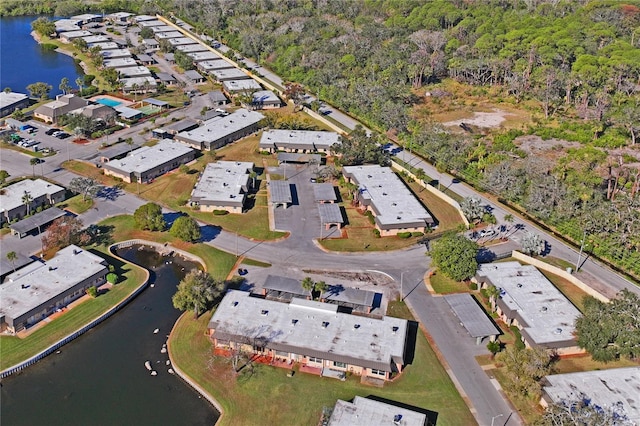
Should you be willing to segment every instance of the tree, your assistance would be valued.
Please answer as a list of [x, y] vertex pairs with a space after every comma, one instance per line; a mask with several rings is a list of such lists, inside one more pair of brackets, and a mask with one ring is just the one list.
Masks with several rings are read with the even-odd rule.
[[26, 87], [29, 92], [31, 97], [36, 97], [42, 100], [48, 99], [48, 93], [52, 90], [52, 86], [44, 82], [37, 82], [30, 84]]
[[445, 234], [439, 239], [433, 242], [429, 254], [432, 258], [435, 266], [445, 275], [457, 281], [461, 281], [470, 278], [475, 274], [478, 265], [476, 258], [478, 250], [478, 245], [474, 242], [461, 235], [450, 232]]
[[355, 129], [350, 133], [348, 137], [341, 137], [341, 143], [333, 145], [331, 149], [338, 157], [335, 162], [340, 165], [352, 165], [371, 164], [388, 165], [389, 161], [388, 154], [382, 149], [382, 138], [376, 133], [369, 135], [361, 125], [357, 125]]
[[87, 198], [91, 199], [96, 196], [100, 189], [100, 187], [98, 183], [95, 179], [91, 178], [78, 177], [71, 180], [68, 186], [70, 190], [77, 193], [82, 194], [83, 203]]
[[326, 291], [330, 287], [323, 281], [315, 282], [309, 277], [305, 277], [301, 283], [302, 288], [310, 292], [312, 299], [316, 299], [320, 295]]
[[200, 228], [196, 220], [189, 216], [181, 216], [176, 219], [172, 225], [170, 230], [170, 234], [177, 238], [187, 242], [194, 242], [198, 241], [201, 237], [201, 233]]
[[511, 228], [513, 223], [515, 220], [514, 216], [512, 214], [508, 214], [504, 216], [504, 221], [508, 223], [508, 227], [506, 228], [506, 232], [508, 235], [511, 231]]
[[84, 88], [84, 80], [82, 77], [78, 77], [75, 81], [75, 82], [78, 87], [80, 97], [81, 96]]
[[118, 81], [119, 77], [118, 71], [114, 68], [107, 68], [107, 69], [103, 71], [102, 75], [105, 80], [111, 87], [115, 87]]
[[5, 183], [6, 181], [6, 179], [11, 175], [5, 170], [0, 170], [0, 185]]
[[546, 242], [541, 238], [539, 234], [528, 232], [522, 237], [521, 244], [523, 253], [530, 255], [539, 255], [543, 254], [546, 248]]
[[93, 298], [96, 298], [98, 295], [98, 291], [96, 286], [92, 286], [86, 289], [86, 294]]
[[50, 36], [55, 33], [56, 28], [54, 22], [43, 16], [37, 19], [31, 23], [31, 27], [35, 32], [41, 36]]
[[139, 34], [139, 36], [143, 39], [150, 39], [154, 37], [154, 33], [151, 27], [145, 27], [143, 28], [142, 28]]
[[294, 104], [294, 110], [301, 105], [304, 99], [305, 90], [303, 86], [297, 83], [289, 82], [285, 84], [285, 90], [283, 93], [285, 97], [291, 100]]
[[63, 77], [61, 80], [59, 87], [59, 88], [65, 95], [71, 90], [71, 86], [68, 78], [67, 77]]
[[88, 47], [87, 41], [81, 38], [77, 38], [72, 41], [73, 46], [75, 47], [82, 52], [83, 52], [87, 51]]
[[39, 159], [37, 158], [31, 158], [29, 163], [32, 167], [32, 174], [34, 178], [35, 176], [35, 165], [39, 164]]
[[620, 293], [609, 303], [605, 303], [591, 297], [585, 298], [583, 315], [576, 320], [575, 331], [578, 346], [587, 350], [595, 361], [608, 362], [613, 361], [622, 357], [633, 359], [640, 356], [640, 310], [640, 297], [625, 289]]
[[541, 380], [547, 375], [551, 373], [552, 358], [548, 351], [543, 348], [529, 348], [521, 349], [514, 346], [508, 346], [506, 350], [495, 356], [498, 361], [504, 364], [506, 372], [506, 388], [516, 394], [526, 397], [534, 398], [539, 397], [541, 389]]
[[15, 251], [11, 251], [6, 254], [6, 256], [7, 260], [12, 263], [13, 272], [15, 272], [15, 262], [17, 259], [17, 254]]
[[473, 222], [481, 220], [485, 212], [485, 208], [481, 205], [481, 201], [479, 198], [471, 196], [463, 199], [460, 203], [460, 207], [463, 213], [469, 222]]
[[194, 314], [194, 319], [198, 318], [200, 314], [210, 308], [213, 301], [222, 294], [224, 287], [224, 283], [214, 280], [208, 273], [198, 270], [193, 270], [187, 274], [177, 287], [177, 291], [172, 298], [173, 307], [182, 311], [193, 310]]
[[108, 282], [113, 285], [117, 283], [118, 279], [118, 275], [115, 273], [111, 272], [107, 274], [106, 277], [107, 282]]
[[158, 231], [162, 231], [166, 228], [166, 224], [162, 214], [162, 208], [158, 205], [154, 203], [148, 203], [139, 207], [134, 213], [134, 219], [138, 228], [143, 230]]
[[83, 230], [83, 221], [73, 216], [64, 216], [55, 220], [54, 220], [43, 237], [42, 242], [45, 250], [47, 250], [55, 247], [62, 248], [72, 244], [81, 245], [87, 245], [91, 240], [91, 235]]
[[494, 359], [496, 354], [501, 350], [501, 345], [499, 341], [495, 340], [493, 341], [488, 342], [487, 347], [487, 348], [491, 354], [491, 359]]
[[30, 213], [30, 205], [33, 200], [33, 198], [30, 192], [25, 190], [21, 199], [23, 204], [26, 206], [27, 213], [27, 217]]
[[486, 289], [486, 294], [489, 298], [490, 303], [493, 309], [495, 309], [495, 304], [500, 295], [500, 289], [494, 285], [489, 285]]

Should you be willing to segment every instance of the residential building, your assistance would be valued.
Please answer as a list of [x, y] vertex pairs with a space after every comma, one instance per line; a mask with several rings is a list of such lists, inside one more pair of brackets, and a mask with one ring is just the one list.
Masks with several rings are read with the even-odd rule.
[[93, 35], [90, 31], [84, 30], [79, 30], [75, 31], [68, 31], [59, 33], [59, 39], [64, 43], [70, 43], [74, 40], [78, 38], [81, 38]]
[[220, 82], [232, 80], [237, 80], [250, 79], [251, 77], [245, 72], [237, 68], [230, 68], [224, 69], [212, 70], [210, 73], [216, 80]]
[[153, 33], [155, 34], [159, 33], [172, 32], [176, 32], [174, 28], [175, 27], [173, 27], [169, 25], [163, 25], [159, 26], [155, 26], [151, 27]]
[[257, 131], [259, 126], [259, 122], [265, 117], [262, 114], [241, 108], [231, 114], [214, 118], [203, 123], [202, 127], [185, 132], [180, 132], [174, 139], [185, 143], [197, 149], [206, 150], [217, 149], [227, 144], [235, 141]]
[[138, 25], [141, 29], [147, 27], [154, 27], [167, 25], [163, 21], [159, 20], [154, 17], [153, 18], [149, 20], [145, 18], [146, 19], [142, 20], [134, 19]]
[[543, 381], [543, 391], [540, 405], [547, 407], [552, 404], [565, 404], [570, 407], [574, 404], [587, 404], [599, 411], [603, 410], [612, 410], [620, 416], [620, 420], [627, 420], [629, 424], [640, 425], [640, 367], [619, 368], [550, 375], [545, 377]]
[[115, 49], [111, 50], [102, 50], [100, 53], [102, 57], [106, 60], [109, 59], [128, 58], [132, 57], [132, 55], [129, 49]]
[[222, 106], [228, 104], [229, 102], [228, 98], [226, 97], [222, 91], [218, 90], [215, 90], [208, 93], [209, 99], [213, 106]]
[[171, 46], [176, 47], [178, 46], [195, 44], [198, 43], [194, 40], [188, 37], [180, 37], [178, 38], [170, 38], [168, 41]]
[[406, 408], [406, 405], [401, 406], [375, 400], [358, 396], [354, 396], [353, 402], [349, 402], [342, 400], [338, 400], [332, 412], [329, 420], [326, 426], [390, 426], [394, 425], [409, 426], [427, 426], [427, 414]]
[[115, 42], [101, 42], [99, 43], [94, 43], [93, 42], [91, 46], [88, 47], [98, 47], [103, 51], [112, 50], [116, 50], [120, 49], [120, 46]]
[[250, 174], [253, 170], [254, 164], [250, 162], [219, 161], [207, 164], [199, 180], [193, 190], [189, 201], [191, 206], [196, 207], [203, 212], [225, 211], [238, 214], [243, 213], [247, 194], [252, 186], [252, 179]]
[[197, 68], [201, 71], [206, 73], [210, 73], [217, 70], [229, 69], [233, 69], [235, 67], [228, 62], [222, 59], [217, 59], [215, 60], [207, 60], [196, 63]]
[[263, 132], [259, 145], [259, 149], [273, 153], [279, 151], [298, 153], [330, 153], [333, 145], [341, 143], [340, 135], [336, 132], [318, 131], [292, 130], [275, 129]]
[[375, 226], [379, 231], [381, 236], [387, 236], [396, 235], [400, 232], [425, 232], [426, 228], [434, 225], [434, 219], [393, 171], [391, 168], [374, 165], [366, 165], [362, 166], [347, 166], [342, 169], [346, 180], [359, 186], [354, 199], [358, 206], [366, 211], [371, 211], [374, 217]]
[[500, 290], [500, 295], [495, 305], [495, 309], [501, 320], [510, 326], [515, 326], [519, 328], [524, 342], [527, 347], [540, 347], [553, 350], [560, 355], [581, 353], [585, 352], [577, 346], [574, 333], [575, 327], [575, 320], [581, 315], [578, 310], [538, 269], [531, 265], [522, 265], [517, 261], [509, 262], [485, 264], [480, 265], [475, 275], [474, 280], [483, 287], [492, 285]]
[[121, 88], [124, 92], [147, 93], [155, 93], [157, 89], [157, 84], [154, 78], [149, 76], [143, 77], [122, 78], [118, 80], [125, 85]]
[[55, 30], [56, 34], [65, 32], [80, 31], [81, 29], [78, 21], [70, 19], [61, 19], [55, 21]]
[[191, 81], [193, 83], [201, 83], [205, 81], [205, 77], [204, 77], [196, 71], [194, 70], [188, 70], [184, 72], [185, 77]]
[[[52, 205], [64, 201], [66, 193], [64, 188], [41, 179], [26, 179], [4, 187], [2, 193], [0, 193], [0, 224], [22, 219], [26, 214], [35, 213], [38, 208], [47, 205]], [[28, 193], [31, 200], [28, 204], [28, 209], [25, 203], [25, 193]]]
[[143, 39], [142, 44], [149, 50], [155, 50], [159, 49], [159, 43], [157, 40], [153, 39]]
[[146, 183], [178, 167], [195, 159], [195, 151], [181, 143], [165, 138], [152, 147], [142, 147], [134, 151], [121, 160], [113, 160], [103, 164], [105, 175], [110, 175], [119, 178], [129, 183], [135, 182]]
[[130, 17], [129, 19], [137, 24], [144, 22], [153, 21], [157, 21], [161, 23], [157, 25], [163, 25], [165, 24], [161, 21], [157, 20], [158, 19], [154, 16], [148, 15], [137, 15], [132, 18]]
[[176, 46], [176, 50], [180, 51], [186, 54], [191, 53], [198, 52], [202, 52], [209, 51], [209, 49], [205, 46], [199, 43], [195, 44], [191, 44], [187, 45]]
[[280, 108], [282, 106], [282, 102], [278, 96], [272, 91], [268, 90], [263, 90], [252, 93], [252, 101], [250, 107], [257, 110], [266, 109]]
[[82, 38], [87, 44], [89, 48], [94, 46], [100, 43], [102, 43], [113, 42], [110, 38], [103, 35], [88, 35], [90, 36], [82, 37]]
[[12, 114], [16, 110], [25, 108], [29, 106], [29, 99], [28, 95], [22, 93], [12, 92], [7, 93], [3, 91], [0, 94], [0, 118]]
[[182, 38], [183, 34], [178, 31], [169, 31], [167, 32], [163, 32], [155, 33], [154, 37], [159, 41], [163, 40], [167, 40], [175, 38]]
[[116, 68], [122, 79], [123, 78], [149, 77], [152, 76], [151, 72], [147, 67], [143, 66], [134, 66], [132, 67]]
[[138, 61], [144, 65], [152, 65], [156, 63], [155, 59], [151, 56], [147, 54], [137, 54], [136, 56]]
[[187, 57], [188, 56], [193, 59], [193, 62], [196, 63], [203, 61], [205, 61], [218, 60], [222, 58], [220, 55], [214, 52], [208, 50], [206, 51], [187, 53]]
[[338, 305], [293, 298], [288, 304], [252, 296], [251, 293], [231, 289], [226, 294], [208, 324], [209, 334], [218, 353], [247, 352], [285, 366], [295, 363], [301, 364], [300, 370], [326, 376], [342, 377], [348, 372], [368, 378], [389, 380], [404, 369], [408, 321], [387, 316], [377, 319], [339, 312]]
[[157, 72], [156, 75], [157, 79], [163, 84], [168, 86], [173, 85], [177, 83], [177, 79], [172, 75], [168, 73], [161, 72]]
[[248, 92], [252, 92], [257, 90], [261, 90], [262, 88], [258, 82], [252, 79], [243, 79], [241, 80], [230, 80], [222, 82], [223, 91], [227, 93], [230, 96], [235, 93], [247, 91]]
[[116, 12], [110, 14], [106, 16], [106, 19], [114, 23], [119, 24], [128, 24], [133, 14], [126, 12]]
[[104, 68], [123, 68], [128, 67], [139, 66], [136, 60], [131, 57], [126, 57], [128, 58], [107, 59], [103, 61]]
[[101, 104], [97, 103], [98, 104], [91, 104], [86, 106], [70, 112], [72, 114], [81, 114], [86, 117], [106, 123], [111, 123], [117, 114], [113, 108], [106, 105]]
[[74, 245], [71, 245], [59, 251], [51, 260], [34, 262], [7, 276], [4, 282], [0, 287], [0, 329], [15, 333], [40, 321], [84, 295], [89, 287], [102, 285], [108, 272], [106, 260]]
[[86, 106], [90, 103], [86, 100], [72, 94], [68, 94], [66, 95], [58, 95], [55, 101], [50, 102], [40, 106], [34, 110], [34, 117], [48, 123], [56, 123], [61, 116], [70, 112]]
[[77, 21], [81, 26], [86, 24], [98, 22], [102, 22], [102, 15], [94, 14], [82, 14], [80, 15], [72, 16], [70, 19], [74, 21]]

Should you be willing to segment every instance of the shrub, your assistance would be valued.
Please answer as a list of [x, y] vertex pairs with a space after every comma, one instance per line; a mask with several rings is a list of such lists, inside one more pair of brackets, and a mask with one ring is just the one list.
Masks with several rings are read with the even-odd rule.
[[412, 233], [410, 232], [401, 232], [397, 233], [397, 236], [402, 239], [406, 239], [411, 237]]
[[376, 238], [380, 238], [381, 236], [380, 231], [376, 228], [374, 229], [373, 230], [374, 235]]
[[368, 210], [363, 214], [369, 219], [369, 222], [373, 225], [375, 225], [375, 219], [372, 212]]
[[515, 347], [519, 349], [525, 349], [525, 345], [523, 341], [522, 342], [522, 337], [520, 331], [517, 326], [511, 326], [510, 329], [514, 334], [515, 336]]
[[419, 231], [415, 232], [412, 232], [411, 235], [413, 237], [420, 237], [424, 236], [424, 233]]
[[96, 298], [98, 294], [98, 291], [96, 286], [92, 286], [88, 288], [87, 287], [86, 294], [93, 298]]
[[475, 283], [470, 283], [469, 286], [470, 289], [474, 291], [477, 290], [477, 284]]
[[215, 210], [214, 209], [213, 214], [219, 216], [227, 215], [229, 212], [225, 210]]
[[116, 284], [118, 280], [118, 278], [117, 274], [113, 273], [110, 273], [106, 275], [106, 280], [111, 284]]
[[179, 171], [182, 173], [188, 173], [190, 169], [189, 168], [186, 164], [182, 164], [179, 168]]
[[115, 272], [115, 268], [114, 265], [110, 264], [109, 263], [108, 268], [109, 272]]

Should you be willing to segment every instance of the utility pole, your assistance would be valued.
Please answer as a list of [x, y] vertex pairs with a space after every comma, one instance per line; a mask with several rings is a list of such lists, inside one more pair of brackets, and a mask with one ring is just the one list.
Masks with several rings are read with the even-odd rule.
[[403, 283], [403, 276], [405, 271], [401, 272], [401, 283], [400, 281], [401, 286], [400, 295], [401, 297], [401, 301], [404, 301]]
[[583, 237], [581, 241], [581, 245], [576, 265], [575, 271], [578, 272], [578, 271], [580, 267], [581, 258], [584, 247], [584, 245], [586, 237], [586, 231], [583, 232]]

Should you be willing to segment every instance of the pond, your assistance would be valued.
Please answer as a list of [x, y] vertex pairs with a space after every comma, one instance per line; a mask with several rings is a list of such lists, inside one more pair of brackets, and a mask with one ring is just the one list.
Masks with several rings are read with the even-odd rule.
[[[213, 425], [220, 415], [209, 403], [177, 376], [169, 373], [168, 353], [161, 353], [170, 331], [180, 314], [172, 305], [171, 299], [178, 283], [188, 271], [201, 265], [173, 256], [163, 256], [154, 251], [135, 246], [118, 250], [118, 255], [151, 270], [153, 287], [149, 287], [119, 312], [82, 336], [62, 348], [60, 354], [53, 354], [17, 375], [6, 378], [2, 383], [0, 404], [2, 424], [11, 425], [170, 425]], [[145, 366], [147, 360], [158, 375], [152, 376]]]

